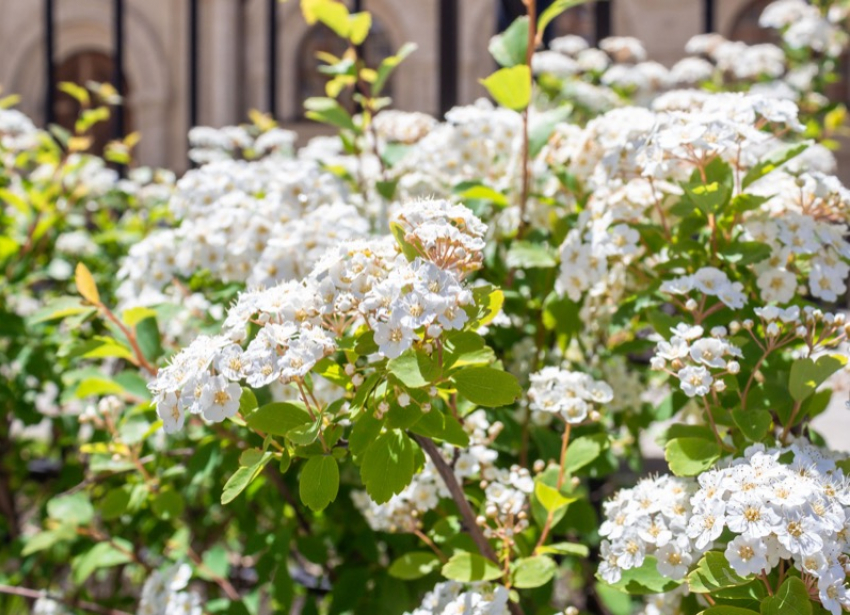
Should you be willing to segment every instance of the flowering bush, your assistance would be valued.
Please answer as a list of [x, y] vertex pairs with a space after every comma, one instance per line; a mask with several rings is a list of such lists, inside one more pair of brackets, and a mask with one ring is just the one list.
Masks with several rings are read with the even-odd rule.
[[[38, 130], [17, 111], [0, 110], [0, 192], [5, 202], [1, 242], [5, 421], [2, 425], [0, 604], [5, 612], [98, 613], [425, 613], [504, 614], [569, 612], [738, 615], [850, 611], [847, 589], [850, 519], [849, 460], [828, 450], [809, 422], [831, 402], [830, 380], [846, 366], [847, 318], [837, 305], [848, 293], [850, 193], [837, 178], [830, 148], [843, 116], [822, 93], [845, 43], [847, 8], [780, 0], [766, 9], [762, 24], [780, 30], [784, 46], [750, 47], [701, 35], [688, 45], [694, 55], [669, 70], [647, 62], [640, 42], [623, 37], [602, 40], [598, 49], [567, 36], [536, 52], [543, 30], [571, 1], [521, 19], [489, 44], [500, 69], [482, 82], [495, 101], [451, 109], [444, 120], [386, 109], [383, 89], [412, 46], [370, 68], [357, 53], [372, 24], [368, 13], [351, 14], [336, 0], [303, 1], [304, 17], [324, 24], [349, 43], [343, 57], [324, 56], [328, 96], [307, 100], [307, 116], [339, 130], [295, 150], [294, 135], [255, 113], [247, 126], [192, 129], [190, 156], [199, 165], [178, 180], [161, 171], [133, 170], [127, 180], [86, 151], [89, 122], [104, 119], [114, 92], [67, 87], [84, 109], [75, 135]], [[645, 478], [641, 435], [657, 432], [669, 473]], [[106, 159], [126, 165], [135, 137], [108, 146]], [[354, 116], [337, 100], [347, 90], [359, 108]]]

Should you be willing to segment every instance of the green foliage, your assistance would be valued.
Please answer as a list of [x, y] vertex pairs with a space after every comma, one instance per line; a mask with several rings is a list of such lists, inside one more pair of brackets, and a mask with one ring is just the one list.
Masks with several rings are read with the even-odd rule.
[[442, 568], [442, 575], [451, 580], [462, 582], [491, 581], [502, 577], [502, 572], [496, 563], [480, 555], [464, 551], [458, 551], [450, 559]]

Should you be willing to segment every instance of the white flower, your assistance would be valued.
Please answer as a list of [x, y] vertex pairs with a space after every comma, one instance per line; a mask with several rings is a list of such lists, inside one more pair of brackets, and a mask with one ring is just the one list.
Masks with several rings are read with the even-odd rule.
[[163, 422], [163, 427], [166, 433], [174, 433], [182, 429], [185, 422], [185, 413], [182, 405], [176, 394], [172, 392], [165, 392], [156, 401], [156, 405], [157, 413]]
[[744, 577], [759, 574], [763, 571], [769, 571], [771, 567], [767, 560], [767, 549], [762, 538], [741, 535], [736, 537], [728, 544], [724, 553], [727, 560], [735, 572]]
[[380, 322], [375, 325], [374, 334], [374, 341], [379, 347], [379, 351], [385, 356], [389, 358], [395, 358], [399, 356], [410, 347], [416, 338], [416, 334], [411, 326], [407, 317], [403, 312], [399, 311], [393, 313], [386, 322]]
[[659, 573], [666, 577], [678, 580], [684, 578], [693, 559], [690, 553], [684, 550], [676, 542], [671, 542], [662, 547], [656, 552], [657, 564], [657, 569]]
[[713, 379], [710, 373], [705, 367], [699, 366], [688, 366], [683, 368], [677, 373], [677, 377], [679, 378], [682, 390], [688, 397], [701, 396], [707, 395], [713, 382]]
[[206, 420], [213, 422], [220, 422], [235, 415], [239, 409], [239, 402], [242, 392], [241, 387], [235, 383], [228, 383], [224, 376], [219, 375], [211, 378], [204, 389], [201, 402], [203, 415]]

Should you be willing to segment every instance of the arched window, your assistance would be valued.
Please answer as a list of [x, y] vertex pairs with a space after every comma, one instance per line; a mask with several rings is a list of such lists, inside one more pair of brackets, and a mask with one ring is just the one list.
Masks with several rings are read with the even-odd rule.
[[[73, 131], [80, 112], [80, 105], [73, 97], [57, 89], [60, 82], [72, 82], [84, 87], [89, 82], [109, 82], [113, 79], [114, 63], [111, 55], [98, 51], [82, 51], [68, 57], [58, 64], [55, 73], [55, 88], [56, 96], [54, 104], [56, 123], [69, 131]], [[93, 143], [90, 149], [92, 153], [101, 154], [106, 144], [114, 137], [111, 124], [109, 121], [96, 124], [89, 132], [93, 139]], [[124, 109], [125, 132], [132, 132], [132, 119], [129, 107]], [[121, 94], [126, 102], [128, 91], [126, 80], [124, 80]]]
[[[340, 57], [348, 46], [333, 31], [321, 24], [316, 24], [310, 28], [304, 36], [299, 46], [296, 95], [296, 106], [299, 116], [303, 116], [303, 101], [310, 97], [326, 96], [325, 86], [330, 77], [319, 72], [319, 67], [325, 64], [317, 58], [317, 53], [324, 52]], [[393, 55], [395, 50], [383, 24], [373, 16], [372, 26], [368, 37], [360, 49], [367, 66], [374, 68], [385, 58]], [[338, 98], [342, 104], [352, 112], [354, 106], [350, 93], [345, 93]], [[383, 95], [392, 96], [392, 77], [383, 90]]]
[[729, 39], [735, 41], [741, 41], [751, 45], [763, 43], [769, 43], [780, 44], [780, 38], [774, 29], [766, 29], [759, 26], [759, 18], [766, 7], [774, 1], [772, 0], [755, 0], [744, 7], [739, 13], [735, 21], [730, 34]]
[[557, 17], [552, 24], [552, 38], [558, 37], [570, 34], [581, 36], [592, 45], [595, 41], [595, 17], [593, 4], [583, 4], [569, 9]]

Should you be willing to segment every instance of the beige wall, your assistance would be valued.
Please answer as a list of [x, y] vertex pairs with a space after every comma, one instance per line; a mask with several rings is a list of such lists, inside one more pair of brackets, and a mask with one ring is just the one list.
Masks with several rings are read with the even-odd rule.
[[[126, 0], [126, 75], [131, 91], [129, 98], [135, 128], [143, 133], [137, 156], [142, 163], [184, 169], [186, 162], [188, 52], [186, 0]], [[250, 108], [266, 109], [267, 60], [266, 56], [267, 0], [200, 0], [199, 83], [199, 119], [202, 124], [218, 126], [241, 122]], [[382, 21], [395, 49], [408, 40], [417, 43], [418, 49], [395, 76], [394, 93], [397, 108], [437, 113], [439, 96], [438, 0], [363, 0], [363, 5]], [[44, 77], [42, 0], [0, 0], [0, 81], [5, 91], [22, 94], [21, 109], [42, 122]], [[612, 0], [613, 33], [636, 36], [644, 42], [652, 59], [670, 65], [680, 58], [687, 40], [702, 29], [702, 0]], [[496, 0], [459, 0], [459, 100], [466, 104], [485, 94], [479, 81], [495, 68], [486, 48], [496, 23]], [[56, 62], [88, 49], [111, 52], [111, 0], [56, 0]], [[298, 116], [296, 55], [307, 28], [295, 0], [291, 0], [278, 8], [278, 114], [285, 119]], [[728, 35], [740, 11], [750, 0], [717, 0], [717, 30]], [[293, 127], [314, 135], [317, 129], [303, 125]]]

